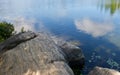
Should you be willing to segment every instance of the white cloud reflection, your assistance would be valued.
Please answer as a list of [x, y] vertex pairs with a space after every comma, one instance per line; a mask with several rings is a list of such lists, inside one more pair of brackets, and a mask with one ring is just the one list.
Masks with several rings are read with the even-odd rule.
[[119, 33], [114, 33], [110, 34], [110, 35], [106, 37], [109, 41], [110, 42], [117, 46], [119, 49], [120, 51], [120, 37]]
[[[35, 31], [36, 32], [37, 31], [36, 28], [38, 29], [42, 28], [40, 27], [43, 26], [41, 22], [38, 23], [35, 19], [27, 19], [23, 17], [17, 17], [13, 18], [9, 17], [4, 17], [3, 21], [5, 21], [9, 22], [13, 24], [15, 28], [15, 31], [20, 32], [22, 27], [24, 27], [24, 30], [27, 31]], [[36, 25], [37, 22], [39, 25]]]
[[14, 19], [13, 23], [16, 30], [16, 31], [20, 32], [18, 31], [21, 31], [21, 29], [23, 26], [25, 30], [28, 30], [35, 31], [35, 26], [34, 28], [35, 22], [34, 20], [27, 20], [21, 17], [22, 18], [18, 18]]
[[101, 23], [93, 22], [92, 20], [88, 19], [84, 19], [82, 20], [75, 20], [75, 24], [77, 29], [91, 35], [94, 37], [104, 36], [105, 35], [113, 31], [114, 30], [114, 26], [112, 24], [106, 23]]

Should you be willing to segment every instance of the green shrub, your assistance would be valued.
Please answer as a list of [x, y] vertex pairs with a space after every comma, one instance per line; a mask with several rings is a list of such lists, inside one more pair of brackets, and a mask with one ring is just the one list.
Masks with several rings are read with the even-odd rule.
[[24, 27], [21, 28], [21, 33], [27, 32], [24, 30]]
[[13, 24], [12, 24], [5, 22], [0, 22], [0, 42], [1, 42], [5, 40], [11, 36], [12, 36], [14, 29], [14, 28]]

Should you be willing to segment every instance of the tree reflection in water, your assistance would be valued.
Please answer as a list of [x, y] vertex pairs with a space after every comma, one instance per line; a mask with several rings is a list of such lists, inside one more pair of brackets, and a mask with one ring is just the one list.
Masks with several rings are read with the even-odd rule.
[[105, 0], [104, 4], [102, 4], [102, 8], [105, 8], [105, 10], [110, 10], [110, 14], [113, 15], [116, 11], [120, 10], [120, 0]]

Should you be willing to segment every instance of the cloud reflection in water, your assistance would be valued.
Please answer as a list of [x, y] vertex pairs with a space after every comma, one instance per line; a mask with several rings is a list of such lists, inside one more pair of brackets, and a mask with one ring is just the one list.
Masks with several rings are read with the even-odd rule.
[[[22, 27], [24, 27], [25, 31], [35, 31], [36, 32], [38, 28], [39, 29], [41, 29], [42, 25], [43, 27], [42, 22], [39, 22], [39, 23], [34, 19], [29, 19], [22, 17], [17, 17], [13, 18], [9, 17], [6, 17], [2, 20], [5, 21], [9, 22], [13, 24], [15, 28], [15, 31], [20, 32]], [[37, 26], [36, 24], [37, 22]], [[37, 28], [37, 29], [36, 29], [36, 28]]]
[[28, 30], [35, 31], [35, 26], [34, 28], [35, 22], [34, 20], [30, 20], [30, 21], [23, 18], [18, 18], [14, 19], [14, 22], [13, 23], [15, 27], [16, 31], [20, 32], [18, 31], [20, 31], [23, 26], [25, 30]]
[[114, 26], [112, 24], [106, 23], [101, 23], [93, 22], [92, 20], [88, 19], [84, 19], [82, 20], [75, 20], [75, 24], [77, 29], [91, 35], [94, 37], [98, 37], [103, 36], [113, 31], [114, 30]]

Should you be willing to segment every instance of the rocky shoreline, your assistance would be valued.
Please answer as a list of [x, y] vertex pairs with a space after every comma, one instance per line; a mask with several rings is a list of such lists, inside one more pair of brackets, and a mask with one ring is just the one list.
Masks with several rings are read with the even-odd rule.
[[[79, 75], [80, 72], [76, 73], [76, 70], [78, 70], [82, 69], [85, 63], [85, 59], [84, 54], [83, 54], [81, 49], [78, 47], [70, 43], [63, 40], [57, 39], [59, 38], [54, 39], [46, 33], [40, 32], [42, 33], [27, 32], [23, 32], [25, 33], [20, 33], [16, 35], [11, 37], [5, 41], [1, 43], [0, 44], [0, 75]], [[120, 75], [120, 73], [117, 71], [105, 68], [96, 67], [87, 75]]]

